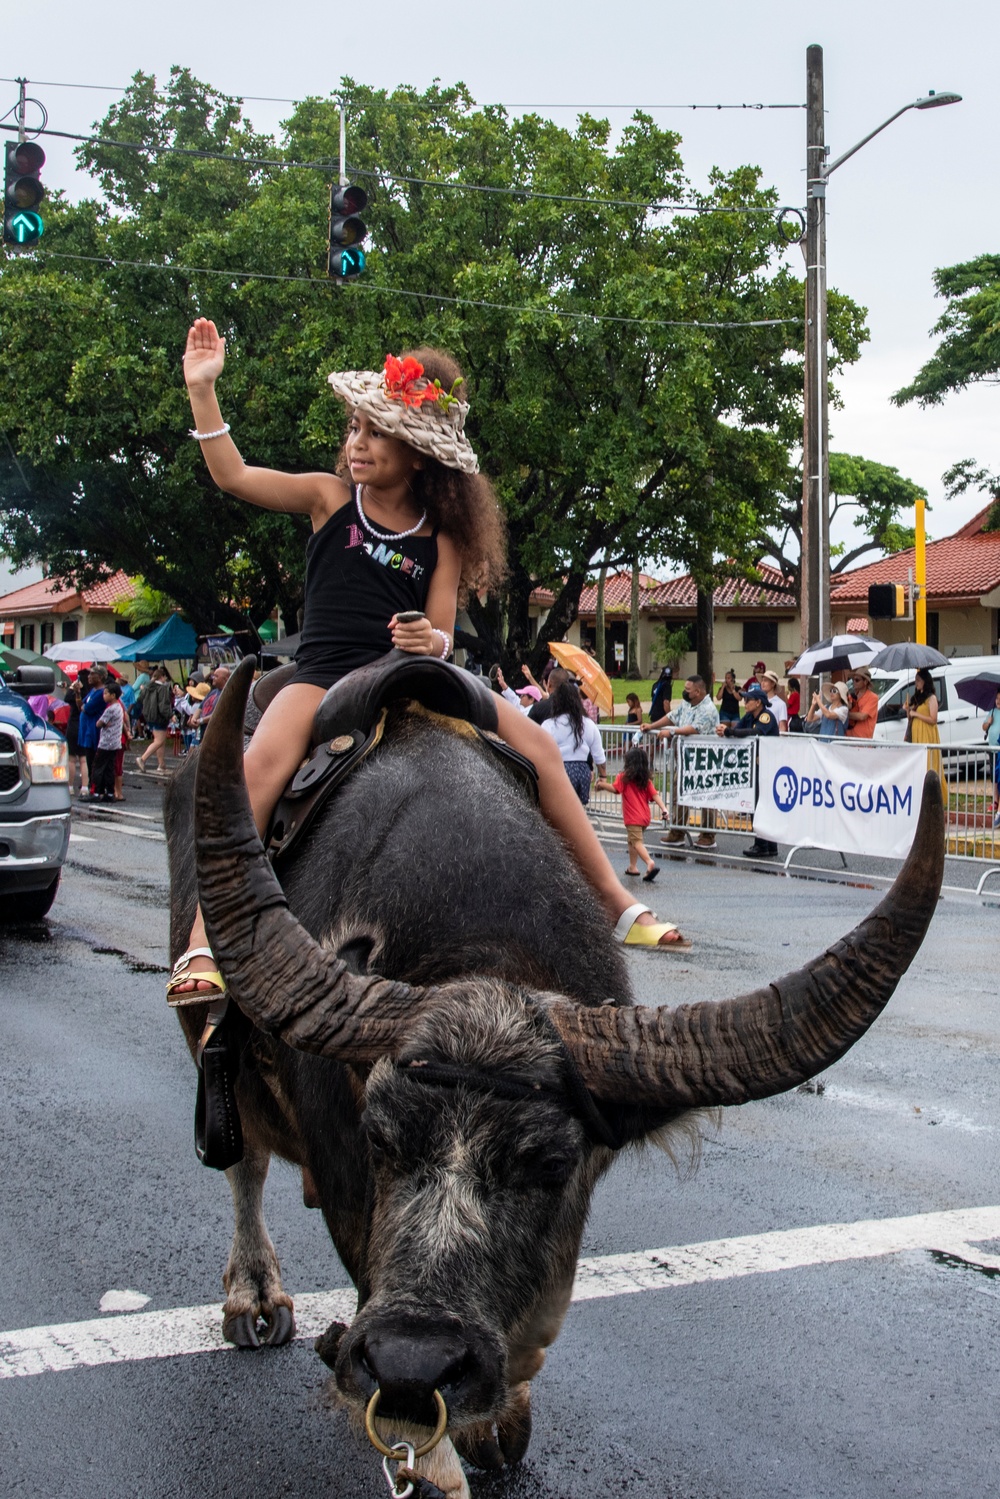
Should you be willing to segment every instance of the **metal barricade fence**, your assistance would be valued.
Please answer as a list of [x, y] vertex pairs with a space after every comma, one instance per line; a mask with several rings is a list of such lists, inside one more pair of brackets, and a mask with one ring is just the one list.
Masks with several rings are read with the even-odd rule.
[[[928, 769], [941, 773], [946, 809], [946, 856], [987, 865], [976, 887], [980, 893], [989, 878], [1000, 875], [1000, 748], [981, 742], [927, 747]], [[678, 842], [709, 832], [753, 836], [752, 815], [722, 807], [697, 807], [678, 804], [679, 758], [685, 741], [681, 736], [665, 739], [624, 726], [602, 725], [600, 731], [607, 757], [606, 776], [611, 781], [621, 769], [625, 751], [636, 743], [647, 750], [653, 781], [668, 806], [669, 819], [662, 828], [681, 835]], [[600, 824], [602, 834], [623, 833], [620, 798], [612, 793], [594, 791], [589, 808]], [[840, 740], [834, 741], [841, 745], [857, 745], [859, 751], [892, 751], [899, 746], [880, 740]], [[755, 757], [760, 741], [754, 739]]]
[[[603, 776], [612, 783], [622, 769], [626, 750], [638, 746], [646, 751], [650, 764], [651, 779], [666, 803], [670, 806], [670, 795], [672, 762], [668, 742], [657, 735], [624, 725], [600, 724], [599, 731], [607, 758]], [[601, 834], [619, 832], [624, 839], [624, 826], [621, 809], [621, 796], [611, 792], [592, 790], [589, 811], [601, 823]]]
[[[998, 748], [982, 742], [978, 744], [943, 746], [940, 751], [940, 765], [946, 797], [947, 818], [946, 829], [946, 852], [948, 857], [976, 861], [1000, 861], [1000, 826], [996, 826], [1000, 793], [997, 783], [1000, 765]], [[1000, 875], [1000, 863], [997, 868], [986, 870], [976, 887], [980, 892], [990, 875]], [[930, 769], [937, 769], [936, 758], [938, 752], [931, 748], [928, 755]]]

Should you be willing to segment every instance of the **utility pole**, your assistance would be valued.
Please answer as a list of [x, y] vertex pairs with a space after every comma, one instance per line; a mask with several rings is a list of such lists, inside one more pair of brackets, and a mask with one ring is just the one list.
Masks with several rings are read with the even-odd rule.
[[826, 311], [826, 156], [824, 110], [823, 47], [814, 44], [807, 49], [807, 103], [806, 319], [803, 441], [803, 484], [800, 606], [803, 649], [830, 634], [829, 586], [829, 500], [828, 389]]

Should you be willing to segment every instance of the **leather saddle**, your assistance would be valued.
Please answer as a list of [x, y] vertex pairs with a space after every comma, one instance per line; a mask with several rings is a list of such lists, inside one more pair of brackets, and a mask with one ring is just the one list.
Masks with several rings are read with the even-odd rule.
[[[499, 738], [495, 696], [483, 679], [438, 659], [392, 650], [380, 659], [345, 676], [327, 691], [314, 716], [311, 756], [283, 790], [264, 841], [269, 856], [275, 864], [297, 843], [319, 810], [348, 775], [364, 762], [381, 740], [390, 707], [409, 703], [416, 711], [449, 721], [450, 727], [475, 739], [513, 774], [531, 801], [537, 803], [537, 775], [533, 764]], [[254, 683], [244, 728], [251, 735], [264, 710], [295, 674], [294, 664], [268, 673]]]

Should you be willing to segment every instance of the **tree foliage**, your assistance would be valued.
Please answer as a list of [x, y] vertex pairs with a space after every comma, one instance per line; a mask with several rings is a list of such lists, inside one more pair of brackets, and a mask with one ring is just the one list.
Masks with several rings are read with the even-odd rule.
[[943, 336], [938, 348], [909, 385], [896, 392], [892, 398], [897, 406], [916, 400], [923, 407], [941, 403], [948, 393], [965, 390], [970, 384], [995, 383], [1000, 373], [1000, 255], [983, 254], [971, 261], [934, 271], [936, 295], [947, 298], [949, 304], [931, 332]]
[[[595, 556], [669, 558], [708, 578], [721, 556], [747, 560], [763, 525], [779, 518], [801, 422], [802, 285], [785, 261], [775, 196], [752, 166], [713, 174], [701, 193], [685, 182], [677, 137], [639, 112], [614, 142], [607, 122], [581, 115], [574, 130], [474, 103], [463, 86], [378, 92], [344, 79], [352, 176], [369, 190], [372, 246], [364, 279], [340, 288], [325, 278], [327, 191], [337, 150], [339, 112], [331, 100], [304, 100], [275, 139], [256, 135], [234, 102], [175, 68], [165, 90], [141, 73], [97, 128], [102, 138], [80, 149], [101, 198], [53, 205], [42, 252], [9, 259], [0, 273], [0, 309], [8, 350], [0, 378], [0, 420], [17, 460], [1, 466], [0, 548], [86, 582], [106, 566], [123, 568], [179, 602], [198, 626], [266, 616], [277, 601], [291, 623], [302, 600], [304, 526], [299, 518], [254, 510], [217, 492], [185, 430], [190, 420], [179, 364], [186, 327], [197, 314], [215, 318], [230, 349], [219, 398], [247, 461], [288, 470], [334, 466], [344, 420], [323, 379], [331, 367], [380, 367], [386, 352], [428, 341], [453, 351], [471, 374], [470, 435], [501, 496], [510, 527], [511, 577], [505, 597], [472, 602], [473, 622], [498, 656], [528, 653], [528, 596], [537, 581], [557, 594], [543, 640], [564, 634]], [[831, 368], [856, 358], [865, 334], [862, 309], [834, 293], [830, 296]], [[773, 319], [795, 322], [731, 329], [689, 325]], [[647, 206], [664, 200], [711, 212], [664, 214]]]
[[[914, 532], [899, 523], [899, 512], [913, 508], [917, 499], [926, 499], [926, 491], [914, 482], [902, 476], [896, 468], [857, 456], [832, 452], [829, 457], [831, 504], [831, 524], [842, 510], [856, 510], [854, 525], [862, 534], [856, 545], [842, 547], [831, 570], [834, 576], [856, 565], [870, 551], [894, 552], [913, 545]], [[779, 507], [777, 528], [759, 535], [760, 554], [763, 560], [769, 560], [791, 581], [788, 586], [789, 594], [798, 598], [801, 548], [801, 474], [796, 474]]]

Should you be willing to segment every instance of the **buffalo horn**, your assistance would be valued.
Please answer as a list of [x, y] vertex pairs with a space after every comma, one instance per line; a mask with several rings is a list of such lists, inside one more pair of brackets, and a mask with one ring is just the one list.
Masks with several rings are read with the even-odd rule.
[[548, 1010], [592, 1094], [607, 1101], [669, 1111], [738, 1104], [775, 1095], [798, 1085], [833, 1064], [858, 1040], [881, 1012], [919, 948], [935, 909], [943, 874], [944, 824], [941, 783], [937, 774], [926, 775], [919, 822], [909, 856], [883, 901], [857, 928], [803, 968], [749, 994], [720, 1002], [704, 1002], [669, 1008], [603, 1006], [589, 1009], [560, 999]]
[[248, 656], [235, 670], [210, 718], [198, 756], [195, 792], [195, 834], [199, 898], [213, 953], [235, 1001], [254, 1024], [296, 1048], [363, 1064], [396, 1051], [403, 1021], [410, 1017], [425, 992], [386, 979], [354, 976], [340, 959], [317, 943], [290, 912], [282, 890], [267, 859], [255, 825], [243, 772], [243, 717], [256, 660]]

